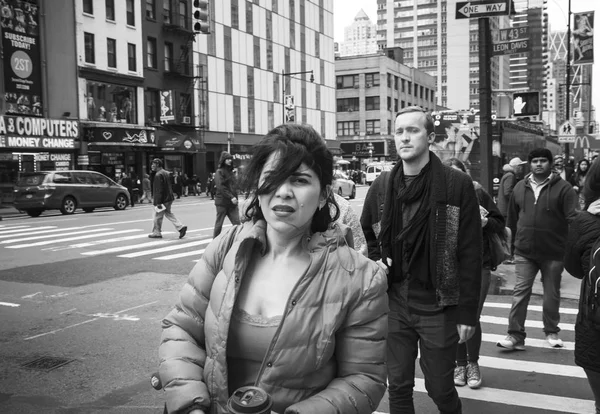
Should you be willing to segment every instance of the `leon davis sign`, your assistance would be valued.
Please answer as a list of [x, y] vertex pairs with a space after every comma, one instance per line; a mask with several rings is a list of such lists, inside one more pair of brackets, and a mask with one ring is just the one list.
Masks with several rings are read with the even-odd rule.
[[15, 148], [70, 149], [75, 148], [75, 140], [79, 135], [79, 125], [78, 121], [71, 120], [5, 116], [0, 116], [0, 147]]

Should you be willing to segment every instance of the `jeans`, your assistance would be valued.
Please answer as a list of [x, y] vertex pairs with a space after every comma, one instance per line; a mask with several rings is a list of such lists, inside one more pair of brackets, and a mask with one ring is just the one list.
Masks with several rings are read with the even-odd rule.
[[558, 325], [560, 318], [559, 312], [560, 298], [560, 286], [564, 265], [563, 261], [553, 260], [538, 261], [516, 255], [515, 260], [516, 279], [516, 284], [513, 291], [512, 306], [509, 315], [509, 320], [508, 333], [520, 340], [524, 340], [526, 336], [525, 329], [525, 322], [527, 313], [527, 309], [532, 291], [533, 284], [538, 271], [541, 271], [541, 275], [543, 287], [543, 329], [546, 335], [560, 332]]
[[240, 224], [238, 205], [228, 206], [229, 207], [217, 205], [216, 207], [217, 213], [215, 225], [213, 234], [213, 238], [215, 238], [221, 233], [222, 227], [225, 217], [228, 217], [232, 225]]
[[159, 212], [154, 211], [154, 215], [153, 220], [154, 220], [153, 229], [152, 233], [156, 235], [160, 235], [162, 226], [163, 218], [165, 217], [172, 222], [175, 227], [178, 231], [184, 226], [175, 216], [171, 211], [172, 202], [168, 202], [163, 204], [165, 208]]
[[482, 279], [477, 317], [478, 321], [475, 327], [475, 331], [473, 335], [466, 343], [458, 344], [457, 348], [456, 363], [460, 366], [467, 366], [467, 360], [470, 362], [478, 362], [482, 339], [482, 331], [479, 319], [481, 315], [485, 300], [487, 296], [489, 288], [491, 276], [491, 271], [489, 267], [482, 267]]
[[441, 413], [462, 413], [461, 403], [455, 388], [453, 376], [455, 366], [456, 348], [459, 338], [456, 325], [456, 308], [446, 308], [443, 312], [430, 316], [412, 314], [408, 310], [404, 299], [396, 297], [393, 290], [390, 294], [390, 311], [388, 321], [387, 361], [390, 414], [396, 414], [415, 413], [413, 398], [413, 393], [415, 373], [415, 361], [420, 347], [420, 365], [425, 378], [425, 386], [429, 395], [433, 400]]
[[594, 395], [595, 400], [596, 414], [600, 414], [600, 373], [598, 372], [592, 371], [588, 369], [584, 369], [585, 372]]

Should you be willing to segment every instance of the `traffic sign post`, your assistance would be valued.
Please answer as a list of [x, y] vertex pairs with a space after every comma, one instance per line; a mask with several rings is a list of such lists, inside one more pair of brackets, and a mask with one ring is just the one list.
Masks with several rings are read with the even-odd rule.
[[486, 1], [476, 2], [472, 1], [466, 2], [456, 2], [456, 10], [455, 19], [461, 19], [488, 17], [502, 15], [510, 15], [510, 9], [508, 6], [510, 0], [493, 1], [487, 0]]
[[559, 128], [558, 139], [559, 143], [564, 143], [566, 144], [575, 142], [576, 134], [576, 129], [574, 125], [567, 119]]

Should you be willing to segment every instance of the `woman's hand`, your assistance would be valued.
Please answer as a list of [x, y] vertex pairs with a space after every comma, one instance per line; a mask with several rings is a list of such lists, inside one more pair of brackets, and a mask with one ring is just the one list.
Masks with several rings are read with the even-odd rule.
[[600, 214], [600, 199], [598, 199], [590, 204], [587, 210], [590, 214], [596, 215]]

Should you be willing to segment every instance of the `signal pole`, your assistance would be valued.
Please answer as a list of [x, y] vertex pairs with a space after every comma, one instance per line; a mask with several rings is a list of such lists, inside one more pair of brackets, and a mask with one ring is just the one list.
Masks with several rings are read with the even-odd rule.
[[481, 171], [480, 181], [485, 190], [491, 195], [493, 193], [492, 170], [492, 135], [491, 102], [491, 53], [492, 49], [490, 27], [488, 17], [478, 18], [479, 44], [479, 80], [480, 116], [480, 129]]
[[[566, 41], [567, 45], [566, 77], [566, 121], [570, 121], [570, 107], [571, 95], [570, 90], [571, 84], [570, 86], [571, 56], [571, 0], [568, 1], [567, 26], [567, 37]], [[565, 142], [565, 163], [569, 158], [569, 144]]]

